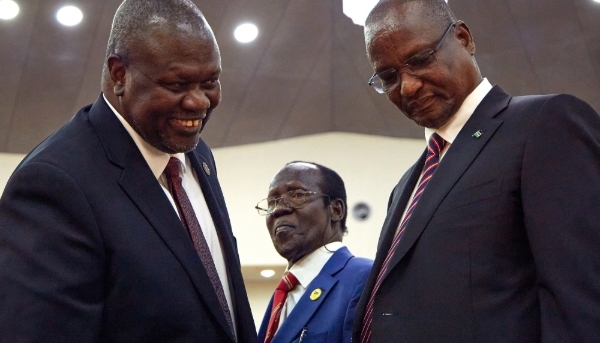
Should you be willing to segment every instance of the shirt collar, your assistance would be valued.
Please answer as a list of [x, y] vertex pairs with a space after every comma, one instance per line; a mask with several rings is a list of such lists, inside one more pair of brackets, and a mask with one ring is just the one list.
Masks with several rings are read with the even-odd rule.
[[437, 129], [425, 128], [425, 137], [428, 142], [430, 137], [435, 131], [448, 143], [452, 144], [455, 139], [462, 128], [471, 116], [477, 107], [492, 88], [492, 86], [488, 80], [485, 77], [480, 84], [468, 95], [459, 109], [453, 117], [443, 126]]
[[337, 241], [339, 242], [332, 242], [319, 248], [296, 262], [289, 270], [298, 280], [301, 285], [306, 288], [316, 277], [334, 252], [345, 245], [344, 243]]
[[185, 153], [179, 153], [172, 155], [159, 150], [151, 145], [143, 139], [108, 101], [103, 93], [102, 95], [106, 103], [125, 128], [133, 140], [156, 178], [158, 179], [161, 175], [166, 167], [171, 156], [178, 158], [181, 162], [181, 167], [184, 173], [186, 168], [185, 157]]

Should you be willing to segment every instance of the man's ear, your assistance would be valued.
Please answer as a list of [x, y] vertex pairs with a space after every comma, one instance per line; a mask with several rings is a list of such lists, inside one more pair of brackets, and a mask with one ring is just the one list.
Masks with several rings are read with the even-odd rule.
[[456, 21], [456, 34], [461, 43], [472, 56], [475, 52], [475, 44], [473, 38], [467, 25], [461, 20]]
[[112, 86], [113, 86], [113, 91], [116, 96], [122, 96], [125, 91], [125, 80], [126, 70], [124, 62], [120, 55], [112, 54], [107, 58], [107, 65]]
[[335, 199], [330, 201], [330, 207], [329, 205], [331, 216], [331, 220], [334, 222], [338, 222], [342, 220], [346, 210], [345, 205], [341, 199]]

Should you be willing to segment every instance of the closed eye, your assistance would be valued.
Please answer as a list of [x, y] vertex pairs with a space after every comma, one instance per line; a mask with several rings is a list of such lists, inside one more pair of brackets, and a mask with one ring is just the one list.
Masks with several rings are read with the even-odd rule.
[[423, 67], [427, 65], [433, 61], [434, 52], [431, 48], [427, 50], [422, 52], [416, 55], [415, 55], [408, 60], [407, 59], [406, 64], [410, 67]]
[[174, 92], [179, 92], [183, 91], [188, 88], [186, 87], [188, 86], [187, 83], [173, 82], [175, 83], [166, 83], [165, 82], [164, 87]]
[[220, 83], [219, 79], [217, 78], [213, 78], [207, 81], [206, 81], [202, 84], [204, 88], [209, 89], [211, 89], [217, 87]]

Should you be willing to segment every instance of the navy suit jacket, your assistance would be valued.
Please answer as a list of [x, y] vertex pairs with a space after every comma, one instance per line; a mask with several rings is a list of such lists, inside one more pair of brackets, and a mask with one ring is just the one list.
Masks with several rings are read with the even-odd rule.
[[[130, 136], [100, 96], [95, 103], [82, 109], [65, 125], [31, 152], [18, 167], [10, 179], [0, 201], [0, 342], [234, 342], [211, 283], [187, 233], [171, 204]], [[218, 182], [212, 153], [202, 139], [196, 149], [187, 154], [196, 173], [222, 245], [228, 273], [237, 327], [238, 342], [255, 342], [256, 333], [241, 273], [237, 250], [223, 196]], [[207, 164], [210, 174], [204, 171], [203, 162]]]
[[[273, 337], [272, 343], [281, 343], [298, 342], [302, 331], [305, 330], [303, 342], [307, 343], [326, 342], [350, 342], [351, 340], [354, 312], [372, 265], [372, 260], [353, 256], [346, 247], [342, 247], [333, 254], [317, 276], [308, 286], [299, 301]], [[270, 318], [273, 298], [271, 298], [258, 334], [258, 343], [264, 342], [268, 324]], [[310, 300], [311, 293], [318, 288], [322, 290], [321, 296], [314, 300]]]
[[[416, 206], [374, 300], [371, 342], [528, 342], [598, 342], [600, 326], [600, 130], [600, 117], [590, 106], [573, 96], [557, 95], [512, 97], [495, 85], [478, 106], [444, 156]], [[359, 342], [366, 305], [403, 213], [424, 165], [425, 152], [415, 165], [408, 170], [391, 194], [387, 217], [383, 226], [373, 270], [356, 311], [354, 341]], [[473, 135], [477, 131], [483, 132], [479, 138]]]

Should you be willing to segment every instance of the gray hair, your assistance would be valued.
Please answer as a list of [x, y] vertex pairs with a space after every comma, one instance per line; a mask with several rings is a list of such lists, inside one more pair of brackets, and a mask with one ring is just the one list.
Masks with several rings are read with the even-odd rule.
[[[158, 27], [162, 30], [176, 32], [188, 32], [192, 34], [200, 34], [215, 39], [212, 31], [198, 7], [190, 0], [124, 0], [116, 11], [113, 21], [106, 51], [106, 58], [112, 54], [119, 55], [126, 65], [132, 60], [134, 53], [132, 49], [135, 43], [147, 37], [149, 29], [153, 27]], [[108, 70], [105, 62], [103, 74], [106, 78]]]
[[[371, 26], [377, 26], [382, 24], [388, 14], [395, 9], [404, 5], [415, 2], [421, 4], [425, 10], [423, 13], [426, 17], [424, 19], [433, 24], [441, 27], [447, 25], [451, 22], [456, 20], [454, 13], [453, 13], [445, 0], [380, 0], [369, 14], [366, 20], [365, 28]], [[401, 17], [398, 16], [396, 20], [401, 21]]]

